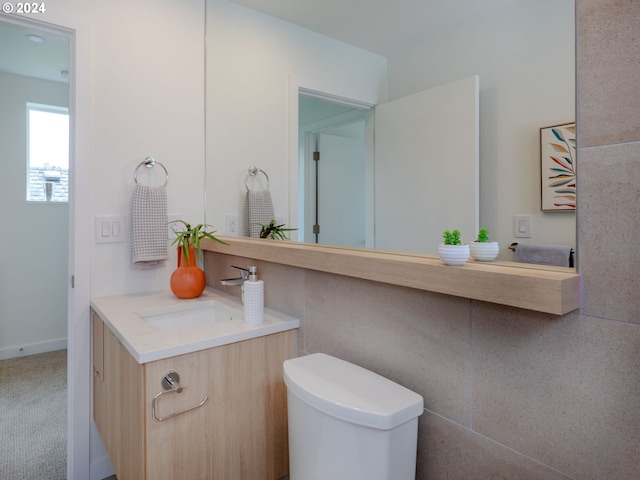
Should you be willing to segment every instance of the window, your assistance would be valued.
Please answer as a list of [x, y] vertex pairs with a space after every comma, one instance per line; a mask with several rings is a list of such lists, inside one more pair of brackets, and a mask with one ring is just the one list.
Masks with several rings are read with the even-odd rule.
[[68, 176], [69, 166], [69, 121], [68, 108], [62, 107], [27, 103], [27, 201], [42, 202], [67, 202], [69, 180]]

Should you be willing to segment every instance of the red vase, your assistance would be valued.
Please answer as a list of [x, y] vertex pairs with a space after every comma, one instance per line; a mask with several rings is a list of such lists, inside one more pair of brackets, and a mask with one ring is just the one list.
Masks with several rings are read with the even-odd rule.
[[182, 248], [178, 248], [178, 262], [177, 260], [178, 268], [172, 274], [170, 280], [170, 287], [175, 296], [179, 298], [186, 299], [195, 298], [201, 295], [206, 286], [206, 279], [204, 271], [197, 266], [196, 259], [195, 250], [193, 246], [188, 246], [188, 257], [184, 255]]

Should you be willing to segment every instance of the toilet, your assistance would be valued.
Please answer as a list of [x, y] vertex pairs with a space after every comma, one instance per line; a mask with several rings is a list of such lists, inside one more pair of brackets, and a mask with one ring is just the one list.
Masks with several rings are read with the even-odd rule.
[[346, 361], [321, 353], [317, 353], [284, 361], [284, 380], [287, 387], [290, 480], [414, 480], [416, 471], [417, 419], [423, 412], [423, 398], [418, 394], [384, 377]]

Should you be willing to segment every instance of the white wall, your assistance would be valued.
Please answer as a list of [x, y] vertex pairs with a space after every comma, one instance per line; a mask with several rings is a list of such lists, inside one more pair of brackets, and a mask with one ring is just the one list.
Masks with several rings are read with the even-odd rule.
[[375, 245], [378, 249], [437, 254], [444, 230], [460, 229], [464, 243], [471, 241], [478, 228], [479, 215], [478, 200], [479, 195], [478, 148], [479, 117], [478, 112], [478, 76], [472, 76], [382, 104], [376, 108], [375, 187]]
[[99, 439], [94, 429], [89, 450], [90, 410], [90, 342], [89, 297], [93, 296], [166, 289], [175, 259], [173, 252], [167, 265], [160, 269], [142, 270], [130, 265], [130, 243], [98, 245], [94, 242], [94, 217], [101, 215], [129, 216], [129, 204], [133, 186], [133, 172], [138, 163], [150, 154], [167, 167], [170, 177], [167, 189], [169, 212], [181, 214], [189, 221], [200, 222], [204, 217], [204, 0], [144, 0], [133, 2], [118, 0], [105, 3], [60, 0], [48, 5], [45, 14], [31, 14], [31, 18], [75, 30], [75, 47], [73, 79], [76, 121], [74, 131], [75, 171], [75, 204], [70, 212], [72, 252], [70, 264], [76, 277], [76, 288], [70, 291], [69, 343], [70, 439], [74, 457], [69, 467], [69, 479], [103, 478], [109, 471]]
[[0, 305], [0, 359], [19, 356], [20, 347], [28, 355], [65, 348], [67, 341], [67, 267], [68, 209], [66, 203], [27, 203], [26, 198], [26, 172], [27, 139], [26, 102], [60, 106], [68, 106], [68, 84], [41, 80], [0, 72], [0, 218], [4, 227], [0, 240]]
[[[290, 79], [294, 90], [298, 85], [350, 98], [366, 98], [373, 104], [386, 98], [386, 59], [365, 51], [224, 0], [207, 0], [207, 222], [214, 225], [220, 233], [224, 232], [226, 214], [241, 214], [246, 193], [244, 182], [248, 167], [254, 165], [268, 173], [276, 217], [289, 214], [290, 196], [297, 192], [289, 188], [291, 179], [297, 179], [296, 172], [289, 170], [290, 152], [290, 102], [297, 101], [297, 95], [290, 99]], [[292, 118], [294, 135], [297, 135], [297, 109], [293, 108], [296, 118]], [[295, 221], [296, 213], [292, 212], [287, 225]], [[290, 154], [297, 159], [297, 150]]]
[[[394, 99], [478, 73], [480, 80], [480, 224], [489, 228], [492, 238], [501, 242], [501, 259], [512, 259], [512, 253], [506, 247], [514, 241], [537, 243], [565, 244], [575, 247], [575, 213], [541, 213], [540, 205], [539, 128], [575, 121], [574, 0], [537, 0], [516, 3], [499, 14], [494, 12], [484, 18], [479, 18], [472, 24], [463, 24], [447, 33], [389, 58], [389, 98]], [[529, 239], [515, 239], [513, 231], [514, 214], [531, 214], [533, 238]]]
[[[125, 215], [129, 218], [130, 201], [134, 183], [134, 170], [146, 156], [152, 156], [167, 168], [169, 175], [167, 190], [169, 213], [181, 214], [189, 223], [201, 223], [204, 218], [204, 190], [202, 180], [204, 172], [204, 84], [204, 14], [202, 1], [177, 2], [165, 1], [122, 2], [120, 7], [115, 4], [96, 4], [94, 13], [93, 118], [93, 211], [95, 215]], [[175, 268], [175, 251], [163, 268], [147, 270], [132, 266], [130, 260], [130, 236], [125, 243], [94, 245], [92, 260], [92, 296], [164, 289], [168, 287], [169, 276]]]

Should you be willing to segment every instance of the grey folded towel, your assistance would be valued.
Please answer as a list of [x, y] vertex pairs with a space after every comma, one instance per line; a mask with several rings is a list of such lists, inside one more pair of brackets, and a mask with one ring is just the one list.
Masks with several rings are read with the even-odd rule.
[[571, 266], [570, 261], [572, 253], [572, 248], [567, 246], [551, 245], [519, 244], [516, 247], [515, 260], [518, 262], [557, 266]]
[[256, 191], [250, 190], [247, 193], [245, 205], [245, 235], [250, 237], [259, 238], [262, 225], [268, 225], [274, 218], [274, 211], [271, 196], [269, 190], [260, 190]]
[[167, 252], [168, 234], [166, 189], [162, 186], [148, 186], [136, 184], [133, 194], [132, 203], [132, 237], [131, 241], [132, 251], [132, 263], [141, 266], [154, 266], [161, 265], [168, 257]]

